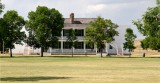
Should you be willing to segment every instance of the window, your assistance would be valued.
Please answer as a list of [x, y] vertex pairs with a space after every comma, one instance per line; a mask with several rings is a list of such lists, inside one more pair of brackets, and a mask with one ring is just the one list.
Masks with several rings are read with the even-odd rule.
[[84, 36], [84, 30], [82, 29], [77, 29], [75, 30], [76, 36]]
[[86, 49], [94, 49], [94, 43], [89, 43], [87, 44], [86, 45]]
[[84, 49], [84, 42], [76, 42], [75, 45], [75, 49]]
[[63, 42], [63, 48], [66, 49], [71, 49], [71, 47], [70, 42]]
[[[82, 29], [77, 29], [75, 30], [76, 36], [84, 36], [84, 30]], [[63, 36], [68, 36], [69, 34], [69, 30], [63, 30]]]
[[68, 36], [69, 34], [69, 30], [63, 30], [63, 36]]
[[57, 42], [59, 43], [55, 44], [54, 48], [56, 49], [60, 49], [61, 47], [61, 42]]
[[109, 49], [113, 49], [114, 48], [110, 45], [109, 44]]

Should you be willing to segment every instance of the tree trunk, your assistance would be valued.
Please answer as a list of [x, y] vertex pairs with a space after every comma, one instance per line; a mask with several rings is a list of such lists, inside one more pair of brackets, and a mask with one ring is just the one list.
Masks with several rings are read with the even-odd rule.
[[129, 51], [130, 53], [129, 57], [131, 57], [132, 54], [131, 51]]
[[101, 53], [101, 57], [103, 57], [102, 54], [102, 49], [100, 49]]
[[10, 47], [10, 57], [14, 57], [12, 55], [12, 49]]
[[43, 52], [44, 48], [42, 46], [41, 48], [41, 57], [43, 57]]
[[4, 40], [3, 43], [3, 54], [5, 54], [4, 49]]

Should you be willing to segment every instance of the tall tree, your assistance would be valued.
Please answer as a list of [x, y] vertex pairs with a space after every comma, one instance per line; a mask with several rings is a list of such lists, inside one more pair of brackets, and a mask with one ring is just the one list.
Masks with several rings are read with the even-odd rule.
[[2, 53], [3, 49], [3, 37], [2, 39], [3, 35], [2, 37], [3, 27], [2, 29], [3, 23], [3, 19], [0, 18], [0, 50]]
[[105, 47], [105, 43], [109, 43], [115, 40], [114, 37], [114, 36], [118, 35], [118, 33], [115, 29], [119, 26], [118, 25], [114, 23], [110, 20], [99, 17], [94, 21], [90, 22], [88, 28], [87, 26], [86, 31], [85, 40], [87, 41], [94, 42], [94, 43], [98, 49], [99, 49], [101, 53], [101, 58], [102, 56], [102, 52]]
[[17, 12], [15, 10], [12, 10], [8, 11], [4, 14], [3, 19], [4, 22], [2, 28], [3, 28], [2, 31], [3, 29], [2, 35], [3, 33], [2, 37], [3, 35], [3, 40], [5, 43], [5, 47], [10, 49], [10, 55], [12, 58], [12, 50], [15, 46], [15, 44], [22, 44], [22, 40], [24, 40], [25, 34], [25, 33], [21, 31], [21, 30], [25, 24], [25, 22], [23, 18], [24, 17], [19, 16]]
[[[3, 51], [2, 47], [3, 49], [3, 43], [4, 43], [2, 39], [3, 35], [2, 37], [2, 29], [1, 31], [2, 27], [3, 21], [0, 17], [0, 51]], [[0, 1], [0, 16], [3, 11], [4, 7], [4, 6], [1, 2], [1, 0]]]
[[131, 52], [136, 48], [134, 45], [134, 41], [136, 37], [136, 35], [134, 34], [132, 29], [131, 28], [127, 28], [126, 30], [125, 39], [126, 42], [122, 44], [124, 44], [124, 47], [123, 47], [125, 50], [128, 49], [130, 53]]
[[133, 24], [136, 25], [140, 33], [144, 35], [145, 37], [145, 39], [141, 41], [141, 45], [143, 49], [151, 48], [153, 50], [160, 50], [160, 0], [157, 0], [157, 5], [156, 7], [148, 8], [148, 9], [143, 16], [142, 19], [141, 19], [137, 21], [133, 21]]
[[5, 36], [7, 29], [6, 31], [7, 27], [6, 29], [7, 25], [7, 24], [2, 17], [1, 19], [0, 17], [0, 50], [3, 54], [5, 50], [6, 49], [4, 41], [5, 40]]
[[74, 29], [73, 31], [72, 27], [70, 30], [69, 28], [69, 34], [67, 36], [67, 41], [71, 47], [72, 51], [72, 58], [73, 56], [73, 50], [75, 47], [76, 41], [77, 43], [77, 39], [76, 34]]
[[27, 42], [29, 46], [33, 46], [35, 48], [41, 48], [41, 57], [43, 57], [43, 55], [44, 49], [48, 49], [50, 47], [54, 47], [55, 42], [58, 42], [58, 38], [61, 34], [61, 31], [64, 25], [64, 19], [61, 13], [59, 13], [59, 11], [53, 8], [51, 9], [44, 6], [38, 6], [36, 10], [37, 11], [33, 11], [29, 12], [28, 16], [29, 20], [27, 22], [26, 28], [29, 32], [29, 36], [26, 41]]

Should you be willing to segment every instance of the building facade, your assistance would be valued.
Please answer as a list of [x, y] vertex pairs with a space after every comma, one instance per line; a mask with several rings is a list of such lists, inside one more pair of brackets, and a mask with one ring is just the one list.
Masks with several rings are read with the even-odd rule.
[[[55, 47], [54, 48], [50, 48], [47, 50], [45, 50], [46, 53], [55, 54], [71, 54], [72, 52], [71, 47], [67, 41], [67, 36], [69, 33], [69, 29], [74, 29], [76, 33], [77, 39], [78, 42], [76, 44], [74, 50], [73, 48], [73, 53], [76, 54], [95, 54], [99, 53], [99, 52], [96, 47], [91, 47], [85, 43], [84, 39], [85, 33], [85, 28], [88, 26], [89, 22], [94, 21], [97, 19], [95, 18], [74, 18], [74, 13], [71, 13], [70, 16], [70, 18], [65, 18], [64, 25], [64, 27], [61, 33], [61, 37], [59, 37], [59, 41]], [[130, 53], [126, 50], [123, 50], [123, 43], [125, 42], [124, 39], [125, 29], [128, 27], [126, 26], [119, 26], [117, 29], [118, 33], [119, 31], [119, 36], [117, 36], [115, 37], [115, 41], [109, 44], [106, 44], [106, 48], [103, 51], [104, 54], [126, 54]], [[14, 50], [13, 48], [13, 53], [20, 54], [35, 54], [40, 53], [40, 49], [33, 49], [33, 48], [26, 45], [20, 46], [22, 45], [17, 45], [16, 45]]]

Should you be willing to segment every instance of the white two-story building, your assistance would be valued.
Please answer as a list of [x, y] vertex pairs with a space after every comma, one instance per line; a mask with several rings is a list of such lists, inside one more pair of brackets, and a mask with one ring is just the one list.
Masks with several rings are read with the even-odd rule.
[[[97, 48], [96, 47], [92, 48], [88, 45], [86, 45], [84, 41], [85, 29], [88, 26], [89, 22], [96, 20], [96, 18], [74, 18], [74, 13], [71, 13], [70, 16], [70, 18], [65, 18], [64, 25], [64, 27], [61, 33], [61, 37], [59, 38], [59, 42], [57, 44], [54, 48], [50, 48], [47, 50], [45, 52], [53, 54], [71, 54], [72, 52], [71, 47], [68, 42], [66, 42], [69, 29], [73, 28], [75, 30], [78, 42], [73, 50], [74, 54], [97, 54], [98, 52]], [[130, 53], [126, 50], [123, 50], [123, 44], [125, 41], [124, 36], [126, 28], [129, 28], [126, 26], [119, 26], [117, 29], [118, 33], [119, 31], [119, 36], [116, 36], [114, 41], [112, 43], [108, 44], [106, 44], [106, 48], [103, 50], [103, 54], [128, 54]], [[24, 44], [23, 46], [21, 45], [16, 45], [14, 50], [13, 48], [13, 53], [16, 54], [38, 54], [40, 53], [40, 49], [32, 49], [34, 48], [27, 46], [29, 45]]]

